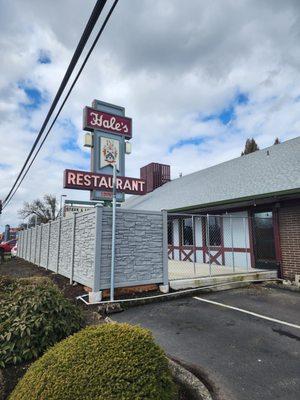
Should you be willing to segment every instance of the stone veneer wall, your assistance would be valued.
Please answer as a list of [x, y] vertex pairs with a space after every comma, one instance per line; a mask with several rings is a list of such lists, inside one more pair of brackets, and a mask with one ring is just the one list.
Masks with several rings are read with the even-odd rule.
[[[48, 269], [89, 287], [94, 291], [110, 288], [112, 209], [99, 206], [94, 209], [32, 228], [21, 232], [19, 237], [18, 256], [37, 265]], [[154, 212], [130, 210], [117, 208], [116, 231], [115, 283], [115, 287], [123, 287], [152, 284], [168, 283], [167, 258], [167, 212]]]
[[[161, 212], [136, 211], [119, 208], [116, 215], [116, 242], [115, 265], [115, 287], [133, 286], [143, 284], [157, 283], [164, 281], [163, 270], [163, 216]], [[100, 289], [109, 288], [110, 282], [111, 250], [111, 238], [112, 214], [110, 209], [103, 209], [102, 230], [100, 280]]]

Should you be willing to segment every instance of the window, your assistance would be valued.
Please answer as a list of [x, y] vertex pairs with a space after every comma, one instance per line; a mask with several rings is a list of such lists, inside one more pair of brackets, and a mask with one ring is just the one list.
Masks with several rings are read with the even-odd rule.
[[209, 246], [221, 246], [222, 241], [221, 222], [221, 217], [217, 216], [209, 216], [209, 230], [208, 235], [209, 233], [209, 238], [208, 243], [209, 241]]
[[193, 229], [192, 218], [185, 218], [183, 219], [182, 220], [182, 239], [183, 245], [193, 245]]
[[174, 237], [173, 220], [169, 220], [168, 223], [168, 245], [174, 245], [173, 237]]

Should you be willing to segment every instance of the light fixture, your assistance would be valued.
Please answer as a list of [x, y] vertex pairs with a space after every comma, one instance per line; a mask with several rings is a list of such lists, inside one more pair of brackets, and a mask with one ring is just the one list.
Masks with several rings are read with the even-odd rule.
[[89, 132], [84, 135], [84, 147], [92, 148], [93, 146], [93, 135]]
[[125, 154], [131, 154], [132, 150], [132, 146], [130, 142], [126, 141], [125, 144]]

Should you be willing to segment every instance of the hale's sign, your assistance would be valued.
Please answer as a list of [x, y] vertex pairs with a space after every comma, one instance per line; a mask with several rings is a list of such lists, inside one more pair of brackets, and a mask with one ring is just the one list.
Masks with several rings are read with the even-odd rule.
[[125, 136], [126, 139], [130, 139], [132, 136], [132, 122], [131, 118], [115, 115], [111, 114], [88, 107], [85, 106], [83, 116], [83, 129], [85, 130], [92, 131], [96, 129], [105, 131], [120, 135]]
[[[64, 188], [74, 189], [89, 190], [103, 190], [108, 192], [112, 191], [112, 175], [94, 173], [85, 171], [71, 170], [68, 169], [64, 171]], [[116, 182], [116, 189], [117, 191], [129, 194], [142, 195], [146, 193], [146, 185], [145, 180], [127, 177], [117, 177]]]

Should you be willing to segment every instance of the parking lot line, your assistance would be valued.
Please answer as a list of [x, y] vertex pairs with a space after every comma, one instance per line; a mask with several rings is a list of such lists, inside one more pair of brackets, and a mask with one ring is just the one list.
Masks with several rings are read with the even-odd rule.
[[300, 329], [300, 325], [293, 324], [288, 322], [273, 318], [263, 315], [253, 312], [236, 307], [225, 304], [218, 302], [198, 297], [192, 297], [196, 300], [212, 304], [222, 307], [230, 309], [241, 312], [247, 314], [263, 319], [280, 324], [298, 329]]

